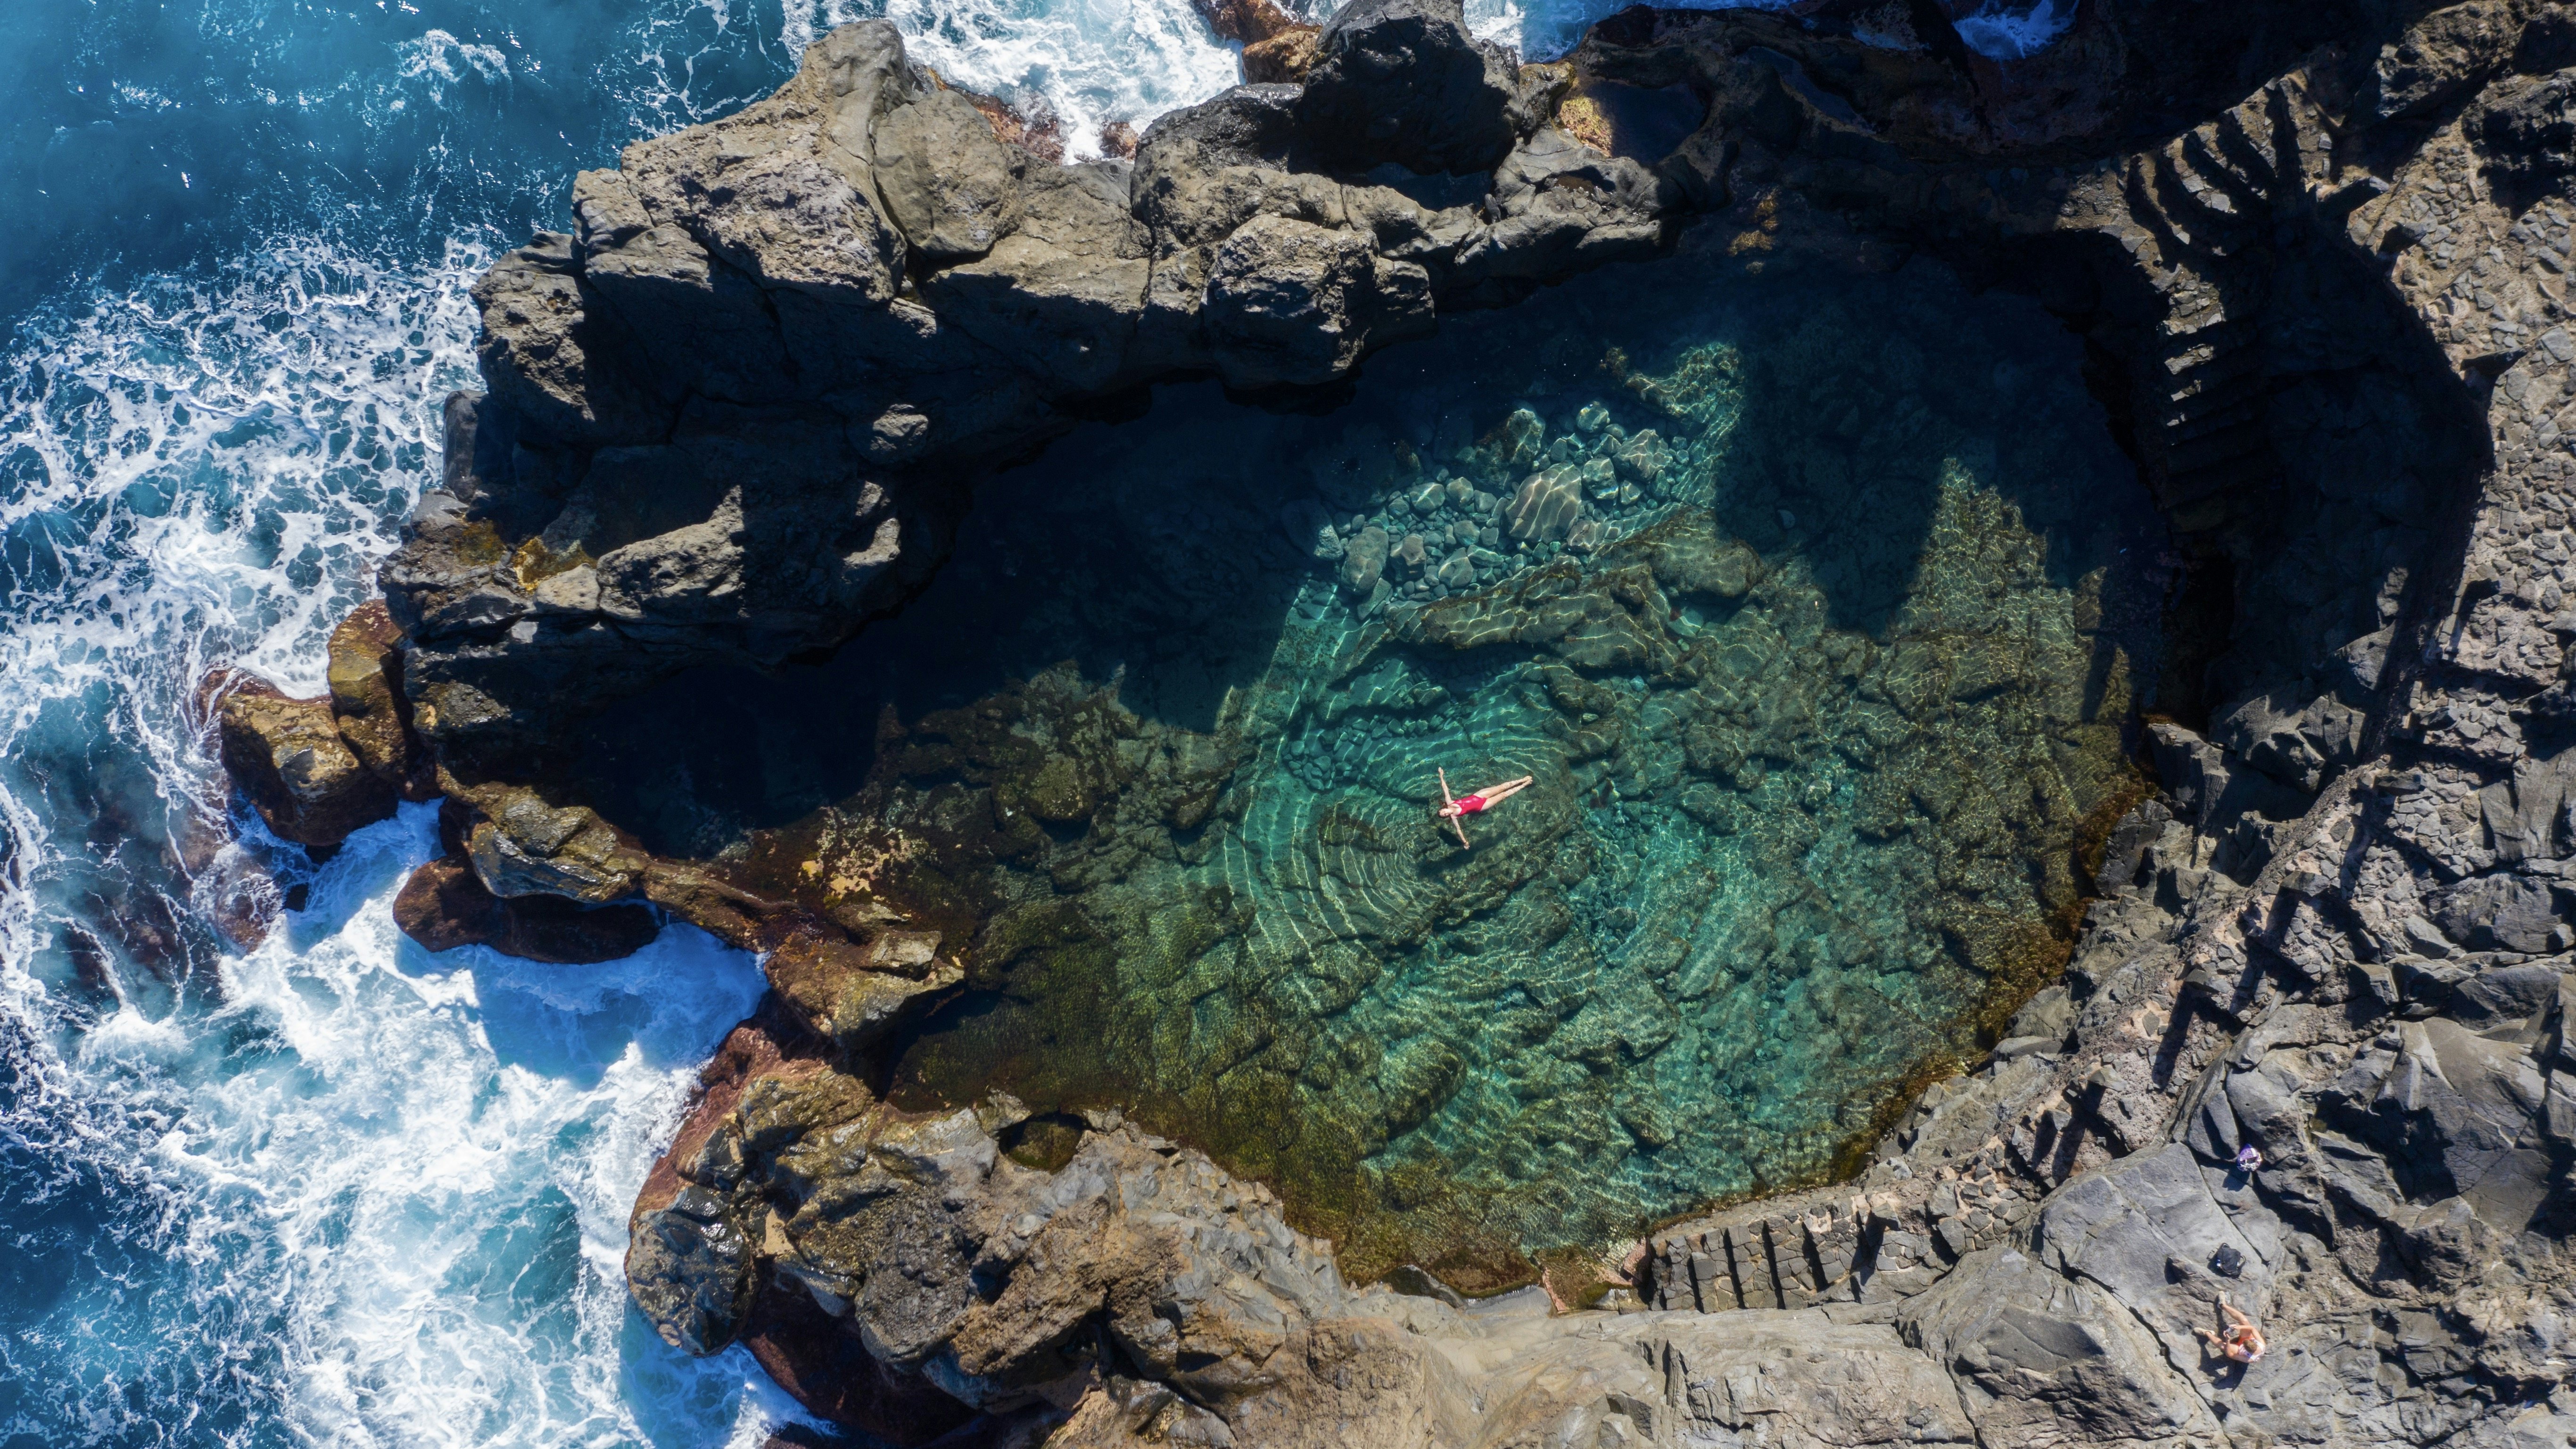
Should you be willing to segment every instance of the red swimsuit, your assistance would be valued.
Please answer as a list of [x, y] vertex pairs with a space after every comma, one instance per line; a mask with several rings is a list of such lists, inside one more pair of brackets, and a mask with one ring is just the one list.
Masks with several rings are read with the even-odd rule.
[[1456, 803], [1462, 813], [1477, 813], [1486, 809], [1488, 803], [1485, 798], [1477, 794], [1459, 798]]

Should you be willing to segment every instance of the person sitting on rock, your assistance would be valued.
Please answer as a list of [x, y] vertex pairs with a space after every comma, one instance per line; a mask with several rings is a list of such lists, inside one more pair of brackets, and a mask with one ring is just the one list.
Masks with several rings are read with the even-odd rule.
[[1474, 791], [1463, 797], [1451, 796], [1443, 767], [1438, 773], [1445, 802], [1438, 815], [1451, 821], [1463, 848], [1471, 848], [1461, 822], [1464, 815], [1481, 812], [1531, 785], [1534, 777], [1525, 776]]
[[2229, 1359], [2242, 1364], [2251, 1364], [2261, 1359], [2266, 1351], [2266, 1342], [2260, 1330], [2251, 1318], [2231, 1305], [2222, 1293], [2217, 1300], [2219, 1307], [2230, 1323], [2223, 1334], [2204, 1329], [2195, 1330]]

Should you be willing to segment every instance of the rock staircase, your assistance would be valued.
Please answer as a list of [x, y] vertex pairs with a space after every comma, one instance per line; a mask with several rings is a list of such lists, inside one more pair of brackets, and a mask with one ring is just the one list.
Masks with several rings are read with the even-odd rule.
[[2106, 178], [2117, 185], [2116, 204], [2100, 208], [2105, 230], [2137, 261], [2141, 275], [2166, 299], [2165, 315], [2146, 339], [2098, 337], [2132, 362], [2132, 415], [2144, 473], [2162, 506], [2186, 534], [2220, 527], [2283, 474], [2268, 430], [2269, 376], [2257, 321], [2269, 298], [2270, 258], [2283, 221], [2309, 208], [2309, 181], [2323, 174], [2331, 140], [2295, 80], [2284, 78], [2159, 148], [2125, 158]]

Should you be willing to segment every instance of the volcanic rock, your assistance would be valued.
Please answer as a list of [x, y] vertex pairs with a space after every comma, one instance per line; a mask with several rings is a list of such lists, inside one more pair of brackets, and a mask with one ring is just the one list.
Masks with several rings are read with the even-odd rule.
[[487, 945], [509, 956], [558, 964], [585, 964], [623, 958], [649, 945], [661, 926], [650, 909], [634, 904], [589, 908], [553, 895], [530, 895], [505, 900], [490, 894], [467, 862], [446, 856], [423, 864], [407, 879], [392, 908], [397, 926], [426, 949], [437, 953], [466, 945]]
[[1358, 0], [1335, 13], [1319, 34], [1298, 110], [1302, 131], [1328, 166], [1359, 171], [1390, 161], [1417, 173], [1469, 173], [1492, 170], [1516, 140], [1512, 111], [1516, 76], [1510, 58], [1498, 47], [1478, 42], [1467, 32], [1459, 0]]
[[328, 680], [333, 714], [346, 745], [368, 770], [394, 783], [406, 801], [426, 801], [436, 794], [431, 762], [411, 734], [409, 705], [400, 688], [400, 631], [381, 600], [362, 605], [335, 627], [329, 642]]
[[874, 128], [875, 178], [886, 208], [915, 251], [935, 264], [971, 259], [986, 254], [1014, 222], [1018, 198], [1013, 163], [981, 112], [956, 91], [936, 90], [891, 112]]
[[220, 700], [216, 713], [220, 756], [228, 774], [278, 837], [313, 847], [336, 847], [352, 831], [393, 814], [398, 794], [392, 781], [365, 766], [343, 737], [328, 698], [292, 699], [260, 679], [236, 673], [212, 686]]
[[733, 117], [627, 147], [618, 168], [576, 178], [574, 235], [546, 235], [500, 262], [478, 285], [488, 395], [450, 401], [446, 468], [380, 575], [408, 645], [403, 676], [418, 733], [441, 749], [494, 761], [540, 748], [574, 717], [712, 658], [764, 666], [833, 643], [915, 591], [940, 559], [965, 500], [954, 480], [1072, 425], [1084, 408], [1158, 377], [1213, 370], [1238, 389], [1310, 388], [1343, 379], [1368, 351], [1432, 327], [1443, 291], [1516, 285], [1664, 245], [1676, 194], [1640, 171], [1541, 137], [1526, 164], [1492, 170], [1537, 123], [1531, 95], [1497, 52], [1470, 39], [1455, 8], [1404, 1], [1344, 14], [1312, 86], [1248, 85], [1157, 120], [1126, 161], [1060, 165], [998, 134], [972, 100], [911, 64], [893, 27], [871, 21], [833, 31], [778, 93]]
[[[1120, 388], [1198, 370], [1249, 388], [1327, 383], [1443, 307], [1502, 302], [1562, 270], [1662, 248], [1682, 204], [1723, 213], [1686, 244], [1880, 270], [1921, 249], [2041, 298], [2079, 334], [2173, 535], [2171, 609], [2209, 609], [2216, 654], [2176, 670], [2211, 736], [2165, 721], [2148, 732], [2163, 792], [2113, 829], [2063, 988], [1997, 1034], [2016, 1046], [1924, 1090], [1846, 1182], [1747, 1202], [1652, 1232], [1615, 1313], [1474, 1312], [1349, 1286], [1268, 1197], [1187, 1150], [1101, 1117], [1052, 1172], [1015, 1162], [972, 1110], [897, 1113], [841, 1067], [779, 1054], [708, 1097], [639, 1199], [628, 1269], [640, 1307], [670, 1341], [704, 1353], [763, 1321], [786, 1380], [825, 1358], [986, 1408], [1068, 1397], [1067, 1435], [1214, 1443], [2558, 1443], [2576, 1430], [2566, 1362], [2571, 909], [2565, 733], [2575, 348], [2562, 281], [2572, 244], [2563, 14], [2503, 0], [2374, 9], [2085, 4], [2060, 43], [2010, 64], [1973, 56], [1936, 7], [1826, 3], [1794, 14], [1623, 12], [1572, 58], [1587, 78], [1708, 99], [1702, 125], [1651, 168], [1544, 126], [1543, 95], [1428, 0], [1364, 0], [1322, 32], [1308, 86], [1248, 86], [1155, 124], [1134, 162], [1060, 176], [1001, 146], [967, 179], [878, 144], [888, 116], [937, 92], [882, 23], [833, 31], [780, 93], [731, 119], [640, 146], [577, 190], [578, 236], [539, 235], [478, 285], [489, 395], [450, 406], [447, 469], [383, 574], [421, 733], [447, 764], [512, 749], [695, 661], [773, 662], [838, 641], [928, 576], [959, 506], [953, 479], [1041, 440]], [[951, 970], [860, 931], [778, 938], [793, 913], [696, 866], [642, 860], [594, 816], [488, 795], [469, 839], [479, 879], [520, 891], [654, 893], [775, 952], [780, 1010], [856, 1066]], [[1629, 539], [1589, 566], [1626, 570], [1619, 609], [1516, 589], [1423, 607], [1413, 643], [1509, 640], [1551, 654], [1551, 689], [1650, 665], [1676, 595], [1722, 605], [1778, 578], [1722, 544]], [[273, 822], [325, 816], [372, 779], [319, 703], [250, 692], [224, 712], [226, 761]], [[1591, 481], [1526, 412], [1492, 442], [1526, 478], [1506, 513], [1515, 538], [1571, 538], [1593, 485], [1657, 483], [1642, 443]], [[2020, 685], [1963, 650], [1924, 646], [1878, 676], [1921, 718]], [[2221, 1289], [2268, 1323], [2273, 1353], [2243, 1373], [2199, 1355]], [[1013, 780], [1072, 824], [1116, 793], [1033, 756]], [[1585, 1005], [1567, 1046], [1603, 1061], [1651, 1021]], [[1388, 535], [1370, 524], [1346, 540], [1342, 582], [1378, 594]], [[762, 1294], [792, 1281], [833, 1329], [761, 1317]], [[1926, 390], [2010, 386], [1921, 365]], [[1669, 1128], [1632, 1101], [1620, 1119], [1645, 1142]], [[1693, 769], [1728, 775], [1748, 761], [1704, 748]]]

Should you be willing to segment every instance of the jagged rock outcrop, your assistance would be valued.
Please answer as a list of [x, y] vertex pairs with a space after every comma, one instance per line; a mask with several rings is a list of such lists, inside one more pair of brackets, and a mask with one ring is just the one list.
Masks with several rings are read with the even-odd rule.
[[629, 146], [617, 170], [585, 172], [574, 185], [576, 227], [506, 255], [478, 285], [488, 394], [450, 402], [446, 469], [381, 578], [409, 644], [407, 681], [422, 734], [449, 754], [525, 752], [570, 717], [709, 658], [767, 663], [837, 642], [917, 589], [944, 552], [968, 473], [1070, 426], [1084, 408], [1159, 378], [1213, 372], [1238, 388], [1313, 387], [1345, 377], [1369, 351], [1429, 328], [1444, 301], [1473, 306], [1581, 268], [1652, 253], [1668, 239], [1676, 195], [1645, 167], [1575, 148], [1542, 124], [1554, 82], [1467, 36], [1456, 0], [1373, 0], [1344, 10], [1320, 36], [1308, 85], [1249, 85], [1155, 122], [1133, 159], [1057, 165], [998, 135], [977, 106], [910, 62], [892, 26], [870, 21], [828, 35], [780, 92], [732, 118]]
[[510, 899], [493, 896], [467, 863], [444, 856], [419, 867], [406, 881], [393, 906], [394, 921], [406, 934], [433, 953], [468, 945], [487, 945], [514, 957], [548, 963], [579, 964], [619, 959], [645, 947], [659, 934], [660, 924], [649, 909], [631, 904], [589, 908], [555, 895], [533, 895]]
[[216, 753], [235, 786], [279, 838], [319, 850], [336, 847], [351, 831], [393, 814], [397, 800], [425, 801], [437, 793], [430, 757], [411, 731], [409, 707], [401, 686], [401, 635], [381, 601], [357, 608], [335, 628], [328, 644], [328, 695], [311, 699], [289, 697], [265, 681], [233, 669], [214, 670], [199, 684], [199, 696], [214, 728]]

